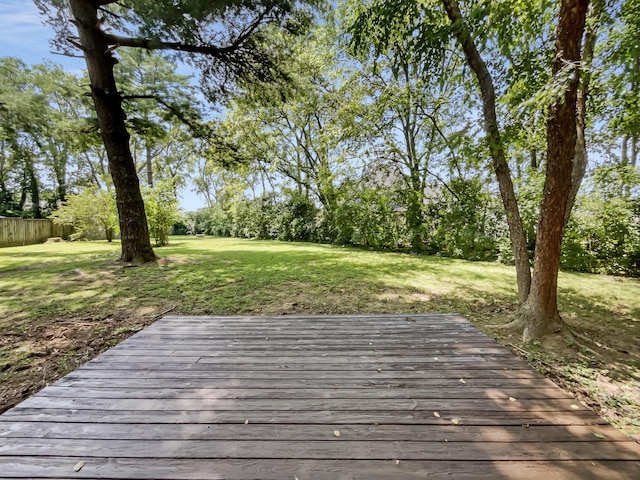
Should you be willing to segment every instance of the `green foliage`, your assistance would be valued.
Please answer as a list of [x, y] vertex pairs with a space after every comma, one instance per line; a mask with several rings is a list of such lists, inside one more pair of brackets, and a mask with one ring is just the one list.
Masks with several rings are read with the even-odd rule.
[[72, 226], [74, 230], [70, 238], [73, 239], [86, 238], [90, 239], [104, 236], [110, 243], [118, 230], [118, 220], [115, 199], [112, 192], [100, 189], [95, 186], [87, 186], [76, 194], [68, 195], [66, 200], [50, 217], [55, 224]]
[[204, 224], [206, 228], [206, 233], [217, 236], [231, 236], [243, 238], [268, 239], [277, 239], [285, 241], [310, 241], [319, 240], [318, 226], [320, 222], [320, 210], [306, 198], [294, 194], [281, 202], [268, 195], [252, 200], [241, 198], [224, 206], [218, 205], [206, 210]]
[[166, 246], [169, 242], [169, 235], [172, 227], [176, 222], [180, 220], [180, 216], [174, 183], [170, 181], [159, 181], [152, 187], [147, 187], [143, 189], [143, 196], [145, 204], [145, 209], [150, 233], [154, 238], [157, 246]]
[[432, 247], [445, 256], [475, 260], [492, 260], [496, 258], [497, 244], [497, 236], [499, 232], [498, 220], [502, 220], [499, 206], [479, 180], [475, 179], [470, 180], [456, 179], [449, 184], [451, 191], [445, 191], [441, 202], [438, 203], [438, 216], [433, 220], [436, 225], [435, 232], [431, 241]]
[[335, 217], [335, 223], [333, 229], [335, 233], [334, 243], [367, 247], [396, 249], [402, 245], [405, 232], [402, 216], [398, 210], [398, 198], [393, 190], [381, 188], [359, 188], [355, 187], [348, 188], [350, 195], [344, 195]]
[[532, 253], [535, 247], [536, 232], [542, 198], [544, 179], [544, 172], [532, 169], [528, 169], [527, 174], [520, 177], [516, 182], [517, 188], [517, 196], [520, 213], [525, 231], [528, 248]]
[[288, 199], [276, 206], [276, 215], [271, 224], [270, 224], [274, 237], [280, 240], [291, 241], [308, 241], [319, 240], [320, 227], [322, 223], [321, 212], [308, 198], [294, 192]]
[[594, 176], [591, 190], [579, 197], [577, 204], [567, 228], [563, 245], [561, 261], [564, 267], [569, 269], [588, 272], [640, 276], [640, 200], [636, 194], [640, 185], [640, 176], [632, 169], [626, 166], [599, 168]]

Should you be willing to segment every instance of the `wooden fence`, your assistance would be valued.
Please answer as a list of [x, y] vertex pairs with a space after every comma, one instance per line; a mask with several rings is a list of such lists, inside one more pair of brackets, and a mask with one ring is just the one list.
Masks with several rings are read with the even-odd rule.
[[21, 246], [39, 243], [51, 237], [58, 237], [67, 238], [70, 233], [70, 227], [65, 227], [57, 226], [47, 219], [0, 218], [0, 247]]

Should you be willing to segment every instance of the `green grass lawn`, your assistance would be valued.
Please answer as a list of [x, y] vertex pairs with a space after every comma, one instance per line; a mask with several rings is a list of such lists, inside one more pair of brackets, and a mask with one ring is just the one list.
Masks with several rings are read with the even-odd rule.
[[[323, 314], [362, 313], [458, 312], [504, 343], [518, 345], [518, 338], [486, 326], [506, 322], [513, 316], [516, 306], [515, 268], [494, 263], [465, 261], [435, 257], [371, 251], [312, 244], [194, 237], [172, 237], [170, 246], [155, 250], [161, 259], [154, 265], [130, 267], [116, 263], [120, 244], [100, 242], [57, 243], [0, 249], [0, 370], [4, 382], [18, 382], [1, 393], [16, 401], [164, 314], [219, 315], [233, 314], [270, 315], [305, 313]], [[628, 383], [640, 380], [640, 281], [632, 279], [562, 272], [560, 279], [560, 308], [566, 320], [576, 329], [580, 343], [565, 351], [550, 353], [536, 344], [526, 348], [532, 364], [575, 387], [607, 414], [638, 422], [637, 391], [628, 389]], [[601, 393], [603, 381], [609, 391]]]

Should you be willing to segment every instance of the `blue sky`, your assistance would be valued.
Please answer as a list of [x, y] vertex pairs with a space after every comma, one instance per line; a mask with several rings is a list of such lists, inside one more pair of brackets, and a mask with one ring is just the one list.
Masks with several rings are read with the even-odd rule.
[[[31, 0], [0, 0], [0, 56], [10, 56], [20, 58], [28, 64], [39, 63], [46, 61], [52, 61], [61, 65], [68, 71], [77, 71], [85, 67], [84, 60], [57, 55], [51, 52], [49, 41], [54, 34], [52, 29], [41, 20], [38, 10]], [[188, 186], [180, 194], [181, 207], [186, 210], [193, 210], [205, 206], [205, 202], [203, 198], [191, 191], [192, 187]]]
[[76, 59], [53, 54], [48, 40], [54, 35], [53, 30], [40, 19], [38, 11], [31, 0], [3, 0], [0, 4], [0, 56], [12, 56], [21, 58], [28, 63], [38, 63], [47, 60], [53, 61], [62, 65], [67, 69], [72, 70], [83, 68], [83, 60]]

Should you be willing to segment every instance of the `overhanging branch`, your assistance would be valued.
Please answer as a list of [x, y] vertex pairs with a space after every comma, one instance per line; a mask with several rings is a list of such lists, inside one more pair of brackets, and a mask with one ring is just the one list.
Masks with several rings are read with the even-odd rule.
[[201, 138], [206, 137], [206, 132], [203, 131], [202, 126], [192, 121], [178, 108], [174, 105], [167, 102], [160, 96], [147, 94], [148, 95], [126, 95], [121, 98], [124, 100], [147, 99], [156, 101], [170, 111], [173, 115], [190, 128], [197, 138]]

